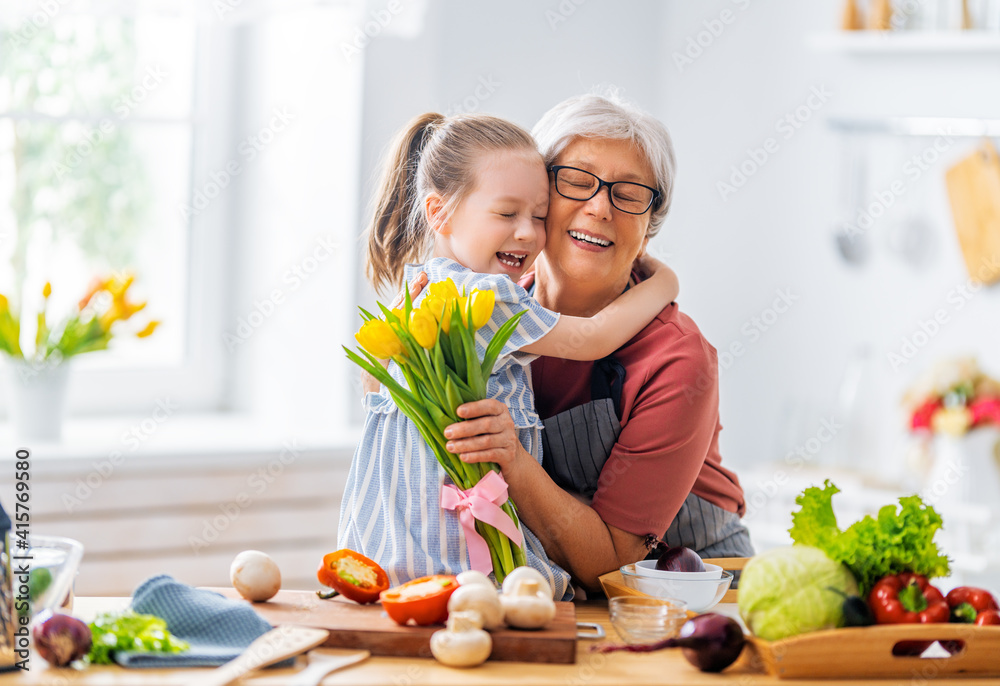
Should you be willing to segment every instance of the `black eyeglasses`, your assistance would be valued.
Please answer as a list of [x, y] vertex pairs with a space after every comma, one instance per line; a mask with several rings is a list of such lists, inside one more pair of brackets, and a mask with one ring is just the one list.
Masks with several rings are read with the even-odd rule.
[[641, 215], [648, 211], [653, 204], [659, 200], [661, 193], [657, 189], [634, 182], [606, 182], [590, 172], [573, 167], [556, 165], [548, 168], [554, 174], [556, 191], [565, 198], [584, 202], [594, 197], [603, 187], [607, 187], [610, 202], [617, 209], [628, 214]]

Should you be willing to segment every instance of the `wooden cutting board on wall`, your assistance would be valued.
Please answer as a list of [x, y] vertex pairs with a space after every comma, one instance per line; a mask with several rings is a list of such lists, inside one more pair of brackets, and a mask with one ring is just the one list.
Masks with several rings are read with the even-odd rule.
[[[331, 632], [323, 647], [366, 649], [373, 655], [397, 657], [432, 657], [429, 646], [431, 634], [445, 627], [438, 625], [423, 627], [398, 625], [384, 613], [380, 604], [361, 605], [341, 597], [322, 600], [312, 591], [282, 590], [269, 601], [251, 605], [255, 611], [274, 626], [283, 624], [325, 629]], [[577, 632], [575, 606], [570, 602], [556, 602], [557, 610], [554, 620], [543, 630], [533, 631], [503, 629], [489, 632], [494, 642], [490, 660], [570, 664], [575, 662]], [[233, 588], [210, 588], [226, 597], [241, 599]]]
[[950, 168], [946, 173], [946, 181], [957, 234], [969, 275], [982, 283], [990, 284], [1000, 280], [1000, 158], [991, 142], [983, 141], [974, 152]]

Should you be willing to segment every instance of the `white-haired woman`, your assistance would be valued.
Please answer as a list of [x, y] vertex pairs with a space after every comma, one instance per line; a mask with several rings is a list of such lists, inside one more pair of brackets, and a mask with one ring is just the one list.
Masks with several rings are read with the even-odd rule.
[[[599, 588], [598, 576], [647, 556], [656, 540], [689, 547], [705, 557], [753, 555], [749, 535], [739, 520], [746, 506], [737, 476], [720, 464], [717, 354], [691, 319], [672, 302], [646, 328], [613, 355], [594, 363], [543, 357], [531, 364], [537, 409], [544, 422], [543, 466], [525, 454], [506, 406], [492, 399], [460, 407], [459, 415], [469, 420], [449, 427], [450, 449], [468, 461], [493, 461], [499, 463], [523, 522], [538, 536], [548, 554], [586, 588]], [[663, 223], [670, 206], [675, 166], [673, 147], [667, 129], [651, 115], [613, 96], [583, 95], [564, 101], [545, 114], [532, 131], [549, 169], [551, 186], [546, 245], [534, 272], [521, 282], [544, 307], [569, 315], [592, 316], [642, 278], [632, 267]]]

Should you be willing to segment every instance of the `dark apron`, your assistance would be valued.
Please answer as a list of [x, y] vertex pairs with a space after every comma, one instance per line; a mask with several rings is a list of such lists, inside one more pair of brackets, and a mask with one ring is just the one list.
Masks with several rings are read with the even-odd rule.
[[[626, 369], [611, 356], [594, 363], [591, 378], [591, 402], [569, 409], [543, 421], [545, 429], [542, 433], [543, 467], [557, 485], [579, 497], [589, 504], [597, 490], [600, 474], [621, 432], [621, 395]], [[690, 493], [662, 538], [669, 546], [686, 546], [704, 557], [748, 557], [754, 554], [747, 530], [741, 523], [738, 515], [723, 509], [694, 494]]]

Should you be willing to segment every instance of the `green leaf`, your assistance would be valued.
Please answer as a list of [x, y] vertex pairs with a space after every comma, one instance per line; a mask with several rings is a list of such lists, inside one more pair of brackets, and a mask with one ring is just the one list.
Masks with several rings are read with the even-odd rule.
[[471, 333], [463, 326], [459, 330], [463, 353], [465, 356], [465, 365], [467, 372], [463, 377], [474, 395], [478, 399], [485, 398], [485, 385], [481, 373], [476, 373], [480, 368], [480, 361], [477, 355], [473, 338]]
[[823, 488], [813, 487], [806, 488], [804, 492], [796, 498], [795, 502], [800, 506], [800, 510], [792, 514], [793, 525], [789, 532], [793, 541], [798, 544], [809, 545], [825, 550], [829, 548], [834, 540], [841, 534], [832, 505], [832, 496], [841, 491], [829, 480], [825, 480]]
[[380, 302], [377, 302], [378, 305], [384, 316], [386, 322], [391, 324], [395, 324], [399, 325], [402, 324], [397, 316], [388, 308]]
[[413, 309], [413, 305], [409, 290], [408, 283], [404, 281], [404, 315], [407, 323], [410, 321], [410, 316]]
[[445, 389], [449, 405], [448, 406], [449, 411], [453, 414], [459, 405], [463, 404], [463, 400], [457, 387], [450, 377], [446, 380]]
[[527, 310], [522, 310], [506, 321], [497, 331], [487, 346], [481, 368], [482, 375], [485, 382], [492, 373], [496, 361], [502, 349], [514, 332], [519, 322], [520, 318], [526, 314]]

